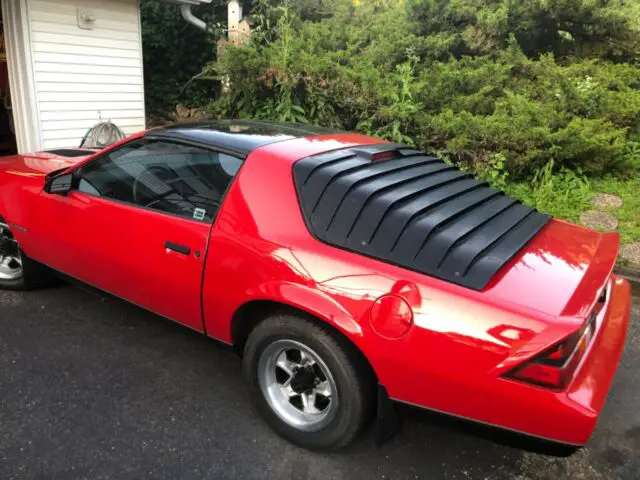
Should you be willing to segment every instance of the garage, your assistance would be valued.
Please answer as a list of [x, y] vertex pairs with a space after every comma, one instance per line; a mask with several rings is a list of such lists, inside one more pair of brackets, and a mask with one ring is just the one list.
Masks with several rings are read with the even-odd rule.
[[110, 120], [127, 135], [145, 129], [144, 91], [139, 3], [135, 0], [2, 0], [2, 41], [0, 47], [0, 155], [79, 146], [88, 129], [100, 122]]

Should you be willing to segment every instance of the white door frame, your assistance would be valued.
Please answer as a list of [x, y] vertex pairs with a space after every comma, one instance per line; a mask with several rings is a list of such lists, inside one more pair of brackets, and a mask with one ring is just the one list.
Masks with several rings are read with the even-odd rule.
[[30, 25], [27, 6], [27, 0], [0, 0], [1, 2], [5, 41], [7, 56], [13, 118], [18, 152], [22, 154], [41, 150], [41, 143], [32, 55], [30, 32]]

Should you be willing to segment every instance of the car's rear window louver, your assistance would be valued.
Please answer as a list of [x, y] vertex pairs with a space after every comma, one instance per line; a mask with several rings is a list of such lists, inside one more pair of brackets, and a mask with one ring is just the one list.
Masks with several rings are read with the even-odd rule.
[[334, 151], [302, 159], [294, 164], [294, 179], [304, 218], [312, 234], [323, 242], [476, 290], [483, 289], [499, 269], [519, 252], [551, 218], [525, 205], [439, 159], [401, 145], [383, 144]]

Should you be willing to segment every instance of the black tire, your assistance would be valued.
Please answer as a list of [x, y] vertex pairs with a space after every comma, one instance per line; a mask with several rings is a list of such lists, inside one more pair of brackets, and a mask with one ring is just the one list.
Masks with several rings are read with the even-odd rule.
[[13, 290], [18, 291], [23, 290], [27, 290], [24, 277], [16, 280], [12, 280], [0, 279], [0, 290]]
[[9, 279], [0, 277], [0, 289], [5, 290], [29, 290], [43, 285], [51, 280], [51, 272], [44, 266], [32, 260], [22, 251], [9, 230], [7, 225], [0, 215], [1, 232], [0, 239], [0, 255], [8, 253], [21, 261], [22, 265], [22, 274], [19, 278]]
[[[250, 387], [252, 397], [259, 412], [270, 426], [282, 437], [299, 446], [307, 449], [329, 451], [341, 448], [352, 442], [372, 418], [375, 405], [375, 377], [363, 356], [346, 339], [324, 327], [318, 322], [300, 316], [288, 314], [281, 314], [269, 317], [259, 323], [251, 333], [245, 346], [243, 360], [243, 370]], [[328, 424], [318, 431], [304, 431], [296, 428], [287, 423], [273, 410], [262, 391], [259, 381], [259, 361], [266, 348], [278, 340], [290, 340], [301, 343], [315, 352], [327, 366], [336, 384], [338, 399], [336, 413]]]
[[26, 290], [31, 290], [43, 287], [52, 283], [54, 277], [49, 269], [42, 265], [34, 261], [28, 257], [21, 251], [23, 271], [23, 275], [21, 278], [14, 280], [6, 280], [0, 279], [0, 290], [11, 290], [15, 291]]

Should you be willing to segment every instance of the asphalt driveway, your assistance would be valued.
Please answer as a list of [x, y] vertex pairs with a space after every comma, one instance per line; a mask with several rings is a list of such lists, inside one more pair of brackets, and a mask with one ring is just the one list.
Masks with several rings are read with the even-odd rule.
[[565, 460], [527, 453], [464, 434], [427, 420], [411, 417], [395, 441], [376, 450], [370, 433], [346, 451], [329, 455], [314, 454], [298, 449], [275, 436], [256, 415], [247, 401], [239, 361], [231, 352], [194, 333], [117, 300], [106, 299], [74, 287], [66, 286], [26, 294], [0, 292], [0, 479], [140, 479], [144, 478], [245, 479], [421, 479], [639, 479], [640, 471], [640, 300], [635, 300], [631, 332], [621, 366], [603, 417], [589, 446]]

